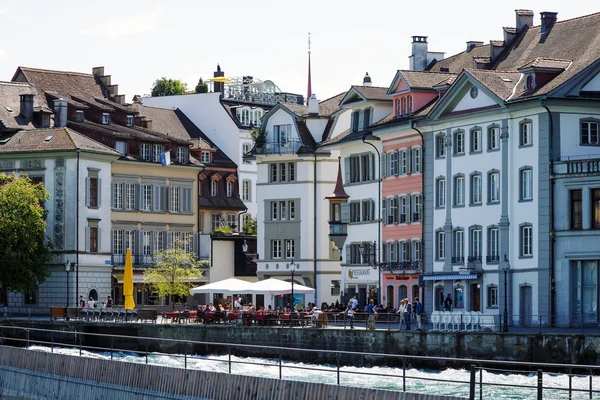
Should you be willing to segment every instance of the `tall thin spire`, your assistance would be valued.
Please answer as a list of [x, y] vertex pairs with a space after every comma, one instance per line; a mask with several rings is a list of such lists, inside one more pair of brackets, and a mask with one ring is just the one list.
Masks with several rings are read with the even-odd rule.
[[307, 96], [306, 101], [307, 105], [310, 99], [312, 94], [311, 79], [311, 59], [310, 61], [311, 55], [311, 44], [310, 31], [308, 34], [308, 75]]

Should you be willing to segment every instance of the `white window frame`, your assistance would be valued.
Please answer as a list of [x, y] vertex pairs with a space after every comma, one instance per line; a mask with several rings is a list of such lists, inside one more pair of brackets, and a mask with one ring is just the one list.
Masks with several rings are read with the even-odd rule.
[[180, 200], [182, 195], [180, 186], [171, 186], [169, 192], [170, 192], [169, 205], [169, 212], [176, 213], [177, 213], [181, 212], [180, 205]]
[[282, 257], [282, 243], [281, 239], [275, 239], [271, 241], [271, 249], [272, 259], [281, 259]]
[[420, 173], [422, 170], [422, 166], [421, 147], [416, 147], [412, 149], [412, 162], [413, 164], [412, 169], [413, 173]]
[[[600, 145], [600, 123], [595, 120], [580, 120], [580, 145], [589, 145], [591, 146]], [[586, 131], [585, 136], [583, 135]], [[595, 140], [593, 139], [595, 135]]]
[[161, 154], [164, 153], [164, 146], [161, 144], [154, 144], [153, 147], [153, 160], [154, 162], [158, 162], [162, 161], [160, 159]]
[[445, 231], [437, 231], [436, 234], [436, 260], [444, 260], [445, 258]]
[[[454, 257], [457, 259], [464, 258], [464, 230], [462, 229], [458, 229], [453, 231], [454, 240], [453, 241], [453, 245]], [[459, 260], [456, 261], [459, 262]]]
[[421, 220], [422, 215], [421, 211], [422, 203], [422, 195], [418, 194], [411, 196], [412, 205], [411, 216], [411, 222], [420, 222]]
[[143, 211], [152, 211], [153, 197], [153, 185], [149, 184], [142, 184], [140, 185], [141, 197], [141, 202], [140, 209]]
[[251, 197], [251, 181], [249, 180], [243, 180], [242, 183], [242, 200], [245, 201], [250, 201]]
[[444, 178], [438, 178], [436, 181], [436, 207], [440, 208], [446, 206], [446, 183]]
[[494, 285], [491, 285], [487, 287], [487, 294], [486, 292], [487, 300], [487, 307], [490, 308], [498, 308], [498, 287]]
[[519, 129], [519, 145], [522, 146], [528, 146], [532, 145], [532, 122], [524, 122], [520, 124]]
[[482, 130], [478, 128], [476, 129], [472, 129], [470, 132], [470, 137], [471, 141], [470, 148], [470, 152], [474, 153], [483, 151], [482, 150], [481, 142]]
[[481, 227], [475, 227], [470, 229], [470, 253], [469, 251], [470, 256], [477, 260], [481, 260], [482, 256], [482, 231]]
[[291, 259], [295, 257], [295, 240], [291, 239], [287, 239], [289, 240], [285, 240], [285, 251], [286, 259]]
[[488, 233], [489, 237], [488, 239], [489, 243], [489, 249], [488, 249], [491, 262], [499, 262], [499, 244], [500, 240], [499, 235], [499, 230], [496, 226], [488, 229]]
[[533, 257], [533, 225], [524, 225], [520, 227], [521, 233], [521, 257]]
[[127, 115], [126, 120], [126, 126], [131, 127], [133, 127], [134, 123], [134, 116], [132, 115]]
[[457, 206], [464, 206], [465, 202], [465, 177], [461, 175], [459, 176], [454, 177], [454, 205]]
[[209, 151], [202, 151], [201, 154], [201, 162], [206, 163], [210, 163], [211, 161], [211, 152]]
[[226, 191], [227, 197], [233, 197], [233, 182], [227, 182], [226, 185]]
[[187, 164], [189, 161], [189, 148], [185, 146], [178, 146], [177, 149], [177, 159], [179, 163], [183, 164]]
[[500, 128], [496, 126], [488, 128], [488, 150], [496, 150], [500, 149]]
[[445, 135], [441, 134], [436, 136], [435, 140], [436, 146], [436, 156], [437, 158], [441, 158], [445, 157], [446, 153], [446, 140]]
[[212, 180], [211, 181], [211, 196], [214, 197], [218, 196], [218, 181], [214, 179]]
[[476, 205], [482, 203], [482, 178], [481, 174], [477, 173], [470, 176], [471, 184], [470, 192], [471, 198], [471, 204]]
[[460, 155], [465, 153], [465, 136], [464, 131], [458, 131], [454, 133], [454, 154], [456, 155]]
[[123, 198], [123, 210], [135, 210], [136, 202], [136, 184], [132, 183], [124, 183]]
[[531, 168], [524, 168], [520, 170], [520, 200], [525, 201], [533, 200], [533, 172]]
[[151, 161], [152, 153], [152, 148], [151, 144], [147, 143], [141, 143], [141, 158], [146, 161]]
[[499, 172], [489, 172], [489, 203], [499, 203], [501, 198], [500, 187], [501, 183], [500, 182], [500, 176]]
[[103, 113], [101, 119], [101, 124], [106, 125], [108, 125], [110, 122], [110, 114], [108, 113]]

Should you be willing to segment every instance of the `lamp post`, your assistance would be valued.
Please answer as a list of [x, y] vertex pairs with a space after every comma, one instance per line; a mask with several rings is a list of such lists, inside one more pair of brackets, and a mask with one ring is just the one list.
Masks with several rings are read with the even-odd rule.
[[508, 332], [508, 314], [507, 299], [508, 301], [507, 281], [508, 271], [510, 267], [506, 254], [504, 254], [504, 264], [503, 268], [504, 274], [504, 303], [503, 328], [503, 332]]
[[381, 304], [381, 300], [382, 296], [381, 291], [381, 275], [380, 268], [384, 267], [377, 259], [377, 245], [366, 242], [362, 242], [359, 246], [359, 252], [362, 258], [365, 254], [366, 251], [368, 265], [372, 267], [378, 271], [378, 304]]
[[294, 285], [295, 273], [295, 265], [293, 256], [290, 263], [291, 273], [291, 298], [292, 298], [291, 303], [292, 313], [294, 309], [295, 310]]
[[72, 264], [69, 260], [65, 264], [65, 270], [67, 275], [66, 284], [66, 307], [68, 307], [70, 306], [69, 299], [69, 277]]

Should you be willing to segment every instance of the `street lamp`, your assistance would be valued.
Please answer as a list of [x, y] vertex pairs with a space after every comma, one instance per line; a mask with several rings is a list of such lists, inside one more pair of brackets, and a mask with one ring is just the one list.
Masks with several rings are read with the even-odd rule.
[[361, 242], [359, 246], [359, 251], [360, 255], [364, 258], [366, 253], [367, 258], [367, 262], [369, 266], [370, 266], [378, 271], [378, 304], [382, 304], [381, 300], [382, 296], [381, 291], [381, 275], [380, 268], [385, 268], [384, 264], [379, 263], [377, 259], [377, 247], [375, 243], [372, 244], [368, 242]]
[[508, 332], [508, 312], [507, 301], [508, 297], [507, 284], [507, 277], [508, 271], [510, 268], [509, 262], [505, 253], [504, 255], [504, 265], [502, 269], [503, 269], [504, 273], [504, 313], [503, 318], [504, 322], [503, 327], [503, 332]]
[[74, 265], [69, 261], [68, 260], [65, 264], [65, 269], [67, 276], [67, 280], [66, 285], [67, 283], [66, 298], [66, 307], [69, 307], [69, 278], [71, 267]]
[[247, 253], [248, 249], [248, 245], [245, 239], [244, 240], [242, 246], [242, 251], [243, 253]]

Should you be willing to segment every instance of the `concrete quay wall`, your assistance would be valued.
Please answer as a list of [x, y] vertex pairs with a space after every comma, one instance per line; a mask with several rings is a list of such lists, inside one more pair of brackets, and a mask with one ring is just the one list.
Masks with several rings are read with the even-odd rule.
[[460, 398], [445, 396], [432, 396], [372, 389], [357, 388], [305, 382], [287, 381], [265, 378], [234, 375], [115, 361], [86, 358], [23, 349], [12, 347], [0, 346], [0, 398], [54, 399], [61, 400], [100, 399], [152, 400], [157, 399], [210, 399], [239, 400], [304, 399], [311, 400], [321, 399], [340, 400], [344, 399], [387, 400], [456, 400]]
[[[220, 346], [188, 343], [192, 341], [255, 345], [262, 347], [256, 348], [233, 349], [233, 354], [268, 357], [278, 357], [280, 352], [273, 347], [390, 354], [458, 358], [466, 358], [592, 365], [600, 365], [600, 335], [562, 334], [549, 334], [466, 332], [413, 332], [379, 330], [373, 331], [358, 330], [262, 327], [245, 327], [216, 325], [138, 324], [41, 322], [12, 321], [4, 324], [0, 332], [0, 344], [24, 346], [8, 338], [25, 338], [22, 330], [10, 329], [10, 325], [42, 329], [46, 331], [30, 331], [30, 339], [35, 340], [53, 341], [78, 345], [76, 336], [69, 332], [75, 331], [95, 334], [98, 336], [82, 336], [81, 345], [136, 351], [148, 350], [174, 354], [210, 354], [227, 352], [227, 348]], [[302, 361], [333, 361], [335, 354], [301, 352], [290, 350], [284, 353], [286, 359]], [[393, 361], [353, 356], [342, 356], [342, 362], [357, 365], [383, 364], [394, 365]], [[178, 339], [182, 342], [148, 341], [136, 337]], [[127, 335], [135, 338], [113, 339], [113, 335]], [[435, 366], [427, 363], [411, 362], [413, 366]], [[65, 331], [62, 335], [48, 333], [50, 329]]]

